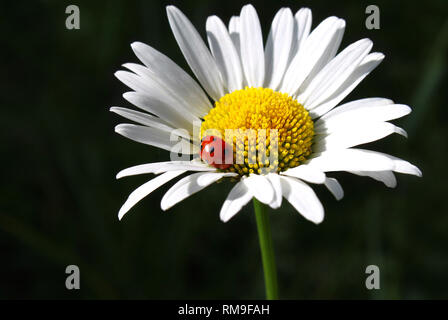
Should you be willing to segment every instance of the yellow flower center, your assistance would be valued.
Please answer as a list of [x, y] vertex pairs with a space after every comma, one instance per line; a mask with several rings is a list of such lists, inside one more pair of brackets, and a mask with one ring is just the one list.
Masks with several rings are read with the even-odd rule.
[[201, 137], [216, 136], [222, 139], [229, 145], [233, 147], [233, 164], [222, 171], [236, 172], [241, 176], [252, 173], [265, 174], [271, 172], [280, 172], [297, 166], [304, 162], [311, 153], [311, 149], [314, 132], [313, 122], [307, 110], [299, 103], [287, 94], [274, 91], [267, 88], [247, 88], [235, 91], [222, 97], [204, 118], [201, 127]]

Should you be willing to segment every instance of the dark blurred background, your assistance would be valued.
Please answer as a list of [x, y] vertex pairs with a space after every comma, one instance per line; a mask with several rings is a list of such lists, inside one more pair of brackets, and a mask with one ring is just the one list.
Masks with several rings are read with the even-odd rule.
[[[115, 174], [124, 167], [167, 159], [167, 152], [128, 140], [114, 133], [113, 126], [124, 120], [108, 111], [109, 106], [130, 106], [120, 95], [128, 89], [112, 75], [124, 62], [138, 62], [129, 46], [134, 41], [142, 41], [160, 50], [190, 72], [170, 30], [165, 12], [166, 1], [2, 1], [0, 12], [2, 48], [2, 107], [1, 118], [2, 173], [0, 195], [0, 299], [143, 298], [165, 299], [264, 298], [264, 287], [256, 227], [251, 204], [226, 225], [219, 220], [219, 210], [232, 185], [225, 183], [214, 185], [165, 212], [160, 211], [160, 200], [168, 186], [162, 187], [133, 208], [120, 223], [117, 218], [118, 210], [129, 194], [150, 177], [141, 176], [115, 181]], [[270, 211], [279, 277], [281, 298], [296, 299], [383, 299], [448, 298], [448, 217], [446, 160], [448, 155], [447, 99], [448, 5], [447, 0], [406, 1], [252, 1], [258, 12], [266, 39], [272, 18], [280, 7], [289, 6], [294, 12], [304, 5], [313, 11], [313, 27], [327, 16], [334, 15], [346, 19], [347, 25], [342, 47], [360, 38], [369, 37], [374, 41], [374, 50], [385, 53], [386, 59], [345, 101], [376, 96], [391, 98], [412, 107], [414, 113], [396, 123], [408, 130], [409, 139], [394, 136], [368, 146], [409, 160], [423, 170], [423, 179], [398, 174], [398, 188], [390, 189], [371, 179], [343, 173], [335, 174], [345, 189], [345, 198], [338, 203], [323, 187], [314, 187], [325, 207], [326, 219], [317, 226], [305, 220], [285, 201], [281, 210]], [[185, 12], [204, 37], [206, 17], [215, 13], [227, 22], [246, 2], [191, 0], [171, 2]], [[379, 265], [381, 272], [381, 290], [365, 289], [365, 267], [371, 264]], [[65, 289], [66, 265], [77, 264], [81, 271], [81, 290]], [[81, 30], [67, 30], [65, 8], [70, 4], [78, 5], [81, 12]], [[371, 3], [380, 7], [381, 30], [367, 30], [365, 9]]]

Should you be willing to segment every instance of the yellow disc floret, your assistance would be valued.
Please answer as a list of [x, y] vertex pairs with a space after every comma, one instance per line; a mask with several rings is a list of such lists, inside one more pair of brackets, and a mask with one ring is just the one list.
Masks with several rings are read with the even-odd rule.
[[288, 94], [277, 92], [267, 88], [247, 88], [235, 91], [222, 97], [204, 118], [201, 127], [201, 138], [212, 135], [217, 136], [233, 147], [233, 162], [231, 166], [223, 171], [235, 172], [242, 176], [252, 173], [265, 174], [271, 172], [280, 172], [299, 165], [304, 162], [311, 153], [312, 140], [314, 135], [313, 122], [307, 110]]

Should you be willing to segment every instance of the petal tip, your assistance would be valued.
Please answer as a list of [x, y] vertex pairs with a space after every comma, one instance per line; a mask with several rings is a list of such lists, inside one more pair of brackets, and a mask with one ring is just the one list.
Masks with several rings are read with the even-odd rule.
[[114, 76], [120, 80], [120, 75], [124, 72], [121, 70], [114, 72]]
[[253, 5], [251, 4], [247, 4], [243, 6], [242, 9], [243, 10], [246, 8], [255, 9]]
[[373, 55], [375, 58], [375, 60], [382, 61], [385, 57], [385, 55], [383, 53], [379, 52], [375, 52], [370, 55]]
[[169, 12], [173, 10], [176, 10], [177, 9], [178, 11], [177, 7], [176, 7], [173, 5], [167, 5], [166, 7], [166, 11]]
[[166, 211], [172, 207], [168, 204], [167, 203], [166, 199], [162, 198], [160, 205], [161, 209], [161, 210]]
[[117, 133], [121, 134], [123, 131], [125, 127], [125, 124], [119, 124], [115, 126], [114, 131]]
[[338, 28], [338, 29], [342, 29], [346, 27], [346, 23], [345, 19], [339, 18], [337, 16], [338, 21], [337, 19], [339, 25]]
[[423, 176], [422, 171], [417, 167], [415, 167], [416, 171], [416, 176], [420, 178], [424, 177]]
[[399, 127], [395, 127], [394, 132], [406, 138], [408, 138], [408, 136], [407, 132], [403, 129]]
[[122, 209], [120, 209], [118, 215], [118, 220], [121, 221], [124, 216], [124, 215], [128, 212]]

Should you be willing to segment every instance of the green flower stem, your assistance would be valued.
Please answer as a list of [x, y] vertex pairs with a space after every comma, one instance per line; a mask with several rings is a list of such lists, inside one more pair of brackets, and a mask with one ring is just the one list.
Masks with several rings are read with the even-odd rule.
[[266, 297], [267, 300], [273, 300], [278, 299], [278, 293], [277, 274], [274, 255], [268, 212], [267, 211], [267, 207], [254, 198], [253, 201], [258, 233], [263, 266], [265, 283]]

